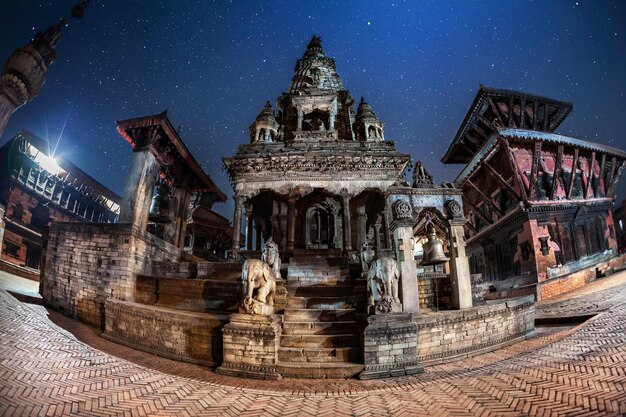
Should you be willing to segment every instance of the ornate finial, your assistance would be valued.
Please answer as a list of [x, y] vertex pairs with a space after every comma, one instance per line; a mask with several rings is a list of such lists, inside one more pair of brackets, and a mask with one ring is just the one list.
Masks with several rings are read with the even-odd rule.
[[316, 50], [322, 51], [322, 47], [321, 42], [322, 40], [320, 36], [316, 35], [314, 35], [310, 41], [307, 47], [307, 50]]
[[413, 175], [413, 187], [418, 188], [434, 188], [434, 183], [433, 178], [428, 172], [421, 161], [417, 161], [415, 165]]
[[88, 1], [81, 1], [83, 2], [77, 4], [72, 7], [71, 11], [72, 17], [76, 19], [80, 19], [84, 14], [84, 11], [88, 4]]

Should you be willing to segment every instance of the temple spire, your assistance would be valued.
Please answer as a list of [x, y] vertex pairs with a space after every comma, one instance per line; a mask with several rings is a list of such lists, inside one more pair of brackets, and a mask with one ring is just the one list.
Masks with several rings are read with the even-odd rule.
[[[47, 70], [56, 57], [54, 49], [59, 42], [63, 30], [69, 23], [69, 19], [61, 18], [56, 24], [52, 25], [42, 32], [38, 32], [30, 43], [14, 51], [5, 63], [0, 79], [0, 137], [10, 117], [15, 110], [36, 97], [44, 82]], [[88, 1], [84, 1], [75, 5], [71, 12], [74, 19], [78, 19], [83, 16]]]

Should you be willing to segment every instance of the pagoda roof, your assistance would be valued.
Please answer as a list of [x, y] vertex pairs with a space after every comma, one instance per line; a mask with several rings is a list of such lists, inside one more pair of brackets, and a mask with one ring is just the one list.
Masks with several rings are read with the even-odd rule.
[[[445, 164], [468, 163], [497, 128], [502, 127], [539, 131], [552, 132], [561, 124], [573, 108], [574, 104], [524, 92], [494, 88], [481, 85], [476, 96], [454, 138], [442, 160]], [[520, 110], [523, 106], [526, 110], [523, 114]]]
[[489, 154], [491, 150], [495, 148], [501, 138], [506, 139], [513, 143], [518, 143], [540, 141], [549, 143], [566, 145], [594, 152], [601, 153], [620, 158], [626, 160], [626, 152], [606, 145], [553, 133], [509, 128], [498, 128], [490, 138], [485, 142], [483, 146], [473, 157], [460, 173], [454, 181], [455, 185], [459, 185], [462, 180], [468, 177], [480, 163], [483, 158]]
[[179, 134], [173, 127], [165, 112], [159, 114], [117, 121], [117, 129], [121, 136], [130, 144], [134, 151], [149, 149], [161, 165], [172, 167], [174, 176], [185, 181], [191, 187], [192, 191], [212, 192], [216, 194], [219, 201], [225, 202], [227, 197], [204, 171], [183, 142]]

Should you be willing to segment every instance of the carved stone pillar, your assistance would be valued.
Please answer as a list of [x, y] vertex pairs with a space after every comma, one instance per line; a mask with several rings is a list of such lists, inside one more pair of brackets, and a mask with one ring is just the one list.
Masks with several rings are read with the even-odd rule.
[[401, 275], [400, 284], [400, 299], [403, 306], [403, 312], [419, 313], [419, 304], [417, 274], [417, 269], [413, 254], [414, 245], [413, 228], [412, 224], [400, 223], [395, 222], [392, 225], [396, 247], [396, 258]]
[[245, 210], [246, 214], [246, 250], [253, 250], [253, 229], [252, 210], [252, 206], [249, 202], [244, 205]]
[[242, 197], [236, 195], [234, 198], [235, 203], [233, 221], [233, 242], [231, 250], [231, 257], [236, 260], [240, 247], [241, 223], [242, 217]]
[[375, 242], [376, 246], [378, 249], [382, 248], [382, 243], [384, 242], [381, 242], [380, 235], [382, 223], [377, 221], [374, 226], [375, 230]]
[[142, 231], [146, 230], [148, 221], [148, 217], [155, 181], [160, 168], [153, 154], [147, 150], [133, 153], [132, 160], [124, 191], [120, 208], [119, 223], [129, 223], [135, 225]]
[[343, 249], [346, 251], [352, 250], [351, 241], [351, 227], [350, 204], [350, 195], [346, 194], [342, 194], [342, 201], [343, 205], [342, 209], [343, 213]]
[[172, 211], [174, 215], [173, 221], [165, 226], [164, 231], [164, 240], [168, 241], [181, 249], [183, 248], [186, 228], [187, 224], [187, 216], [189, 204], [191, 196], [191, 192], [187, 187], [175, 185], [173, 195], [170, 201], [172, 202], [174, 206]]
[[415, 222], [412, 205], [404, 201], [396, 201], [393, 206], [393, 219], [390, 225], [390, 229], [393, 233], [395, 242], [396, 258], [401, 276], [400, 281], [400, 298], [404, 312], [419, 313], [418, 281], [417, 280], [417, 268], [413, 253], [414, 247], [413, 227]]
[[358, 206], [357, 209], [357, 247], [361, 247], [366, 238], [367, 232], [367, 216], [365, 206]]
[[297, 129], [297, 131], [302, 131], [302, 127], [304, 116], [304, 112], [299, 109], [298, 110]]
[[287, 251], [293, 251], [295, 243], [295, 209], [296, 197], [291, 195], [290, 194], [288, 201], [287, 224], [288, 227], [287, 232]]
[[450, 259], [451, 279], [453, 302], [454, 307], [461, 309], [471, 308], [473, 306], [469, 263], [465, 252], [464, 231], [464, 225], [466, 221], [464, 218], [456, 218], [449, 221], [449, 245]]

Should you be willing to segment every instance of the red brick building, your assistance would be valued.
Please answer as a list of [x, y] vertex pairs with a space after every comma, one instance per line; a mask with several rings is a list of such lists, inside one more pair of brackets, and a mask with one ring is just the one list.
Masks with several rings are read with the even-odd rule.
[[38, 270], [39, 269], [43, 240], [42, 236], [46, 227], [53, 221], [74, 222], [93, 222], [110, 223], [118, 220], [120, 197], [101, 184], [70, 162], [61, 157], [52, 158], [47, 154], [48, 144], [42, 139], [27, 131], [22, 131], [0, 148], [0, 204], [5, 206], [1, 261]]
[[626, 200], [623, 200], [620, 206], [614, 210], [613, 215], [616, 226], [617, 233], [618, 249], [619, 252], [622, 253], [626, 252]]
[[572, 109], [572, 104], [530, 94], [481, 86], [451, 145], [442, 160], [445, 164], [465, 164], [454, 185], [463, 190], [464, 208], [468, 222], [466, 227], [467, 245], [472, 273], [481, 273], [485, 281], [491, 281], [499, 291], [515, 288], [517, 292], [536, 292], [538, 298], [548, 297], [584, 284], [616, 262], [618, 248], [612, 210], [615, 187], [626, 164], [626, 152], [603, 145], [553, 133]]

